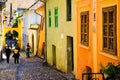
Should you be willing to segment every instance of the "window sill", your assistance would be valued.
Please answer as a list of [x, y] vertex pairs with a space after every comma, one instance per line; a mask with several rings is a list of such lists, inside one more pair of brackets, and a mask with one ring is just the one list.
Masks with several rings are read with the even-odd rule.
[[100, 51], [100, 55], [101, 53], [102, 55], [113, 59], [118, 60], [118, 56], [116, 55], [117, 56], [110, 54], [109, 54], [106, 52]]
[[81, 44], [78, 46], [86, 49], [89, 49], [89, 46], [87, 46]]

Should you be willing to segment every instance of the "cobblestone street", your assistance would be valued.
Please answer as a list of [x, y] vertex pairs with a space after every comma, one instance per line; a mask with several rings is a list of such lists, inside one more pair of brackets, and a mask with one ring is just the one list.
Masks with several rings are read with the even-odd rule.
[[74, 80], [72, 75], [70, 73], [69, 75], [67, 74], [62, 73], [52, 67], [51, 67], [47, 65], [43, 65], [43, 60], [40, 58], [33, 56], [29, 57], [31, 58], [26, 58], [25, 53], [21, 52], [23, 53], [20, 53], [20, 63], [18, 64], [14, 64], [14, 61], [12, 57], [12, 53], [11, 55], [10, 62], [9, 64], [4, 61], [0, 63], [0, 80]]

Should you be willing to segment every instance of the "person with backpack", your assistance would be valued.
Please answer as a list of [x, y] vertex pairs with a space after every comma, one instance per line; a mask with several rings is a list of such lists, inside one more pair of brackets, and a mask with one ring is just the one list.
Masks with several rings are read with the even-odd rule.
[[13, 50], [14, 55], [13, 53], [14, 61], [15, 64], [19, 64], [19, 60], [20, 52], [19, 54], [20, 50], [18, 47], [14, 47], [16, 48]]
[[26, 50], [26, 57], [29, 58], [30, 56], [30, 47], [29, 43], [27, 43]]

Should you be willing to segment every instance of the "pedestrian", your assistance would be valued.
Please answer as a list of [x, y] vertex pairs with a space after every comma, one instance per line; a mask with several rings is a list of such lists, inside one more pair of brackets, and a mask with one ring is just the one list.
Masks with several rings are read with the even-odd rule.
[[31, 48], [29, 44], [30, 43], [27, 43], [26, 48], [26, 57], [29, 58], [30, 56], [30, 48]]
[[11, 55], [11, 50], [9, 46], [7, 46], [5, 50], [6, 55], [7, 59], [7, 63], [9, 63], [10, 53]]
[[17, 64], [15, 63], [19, 64], [19, 62], [20, 50], [18, 47], [15, 47], [15, 49], [13, 51], [14, 63]]

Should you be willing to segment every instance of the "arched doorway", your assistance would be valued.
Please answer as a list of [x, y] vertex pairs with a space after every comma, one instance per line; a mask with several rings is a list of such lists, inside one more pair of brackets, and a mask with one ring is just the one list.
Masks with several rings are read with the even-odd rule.
[[10, 46], [12, 50], [13, 49], [16, 47], [14, 46], [18, 46], [17, 42], [18, 44], [18, 32], [14, 30], [9, 30], [5, 35], [5, 41], [6, 45]]

